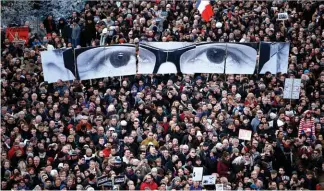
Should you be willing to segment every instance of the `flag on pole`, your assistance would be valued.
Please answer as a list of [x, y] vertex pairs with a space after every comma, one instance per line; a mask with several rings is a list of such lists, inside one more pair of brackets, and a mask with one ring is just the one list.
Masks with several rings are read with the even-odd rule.
[[213, 15], [213, 10], [211, 5], [210, 4], [209, 0], [198, 0], [196, 6], [196, 7], [199, 11], [199, 12], [204, 20], [208, 22], [209, 20]]

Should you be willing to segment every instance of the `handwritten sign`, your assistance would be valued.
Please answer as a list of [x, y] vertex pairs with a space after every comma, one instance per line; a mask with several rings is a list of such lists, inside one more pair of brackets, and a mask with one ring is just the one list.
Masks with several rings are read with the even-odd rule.
[[244, 140], [250, 141], [251, 140], [252, 132], [251, 130], [240, 129], [239, 132], [239, 139]]
[[301, 79], [287, 78], [289, 79], [285, 79], [285, 84], [284, 88], [283, 97], [285, 99], [299, 99], [299, 97], [301, 86]]

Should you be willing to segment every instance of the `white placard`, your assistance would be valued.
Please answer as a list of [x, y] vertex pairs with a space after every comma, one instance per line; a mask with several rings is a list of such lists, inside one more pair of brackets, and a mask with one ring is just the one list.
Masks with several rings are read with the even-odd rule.
[[244, 140], [250, 141], [252, 136], [252, 131], [250, 130], [240, 129], [239, 132], [239, 139]]
[[192, 180], [195, 181], [201, 181], [203, 177], [203, 167], [194, 167], [193, 170], [193, 176]]
[[286, 13], [278, 13], [278, 20], [288, 20], [288, 14]]
[[224, 185], [222, 184], [216, 184], [216, 191], [223, 191], [224, 189]]
[[202, 181], [202, 185], [215, 185], [216, 181], [216, 176], [214, 175], [206, 175], [208, 176], [203, 176]]
[[284, 93], [283, 98], [286, 99], [299, 99], [300, 90], [301, 86], [301, 79], [297, 79], [290, 78], [286, 79], [285, 80]]

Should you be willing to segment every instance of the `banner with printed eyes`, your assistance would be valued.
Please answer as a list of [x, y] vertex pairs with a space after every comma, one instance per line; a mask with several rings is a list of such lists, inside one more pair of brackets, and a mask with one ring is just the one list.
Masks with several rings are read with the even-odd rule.
[[190, 63], [188, 59], [190, 56], [191, 51], [195, 51], [196, 46], [194, 43], [186, 42], [146, 42], [140, 44], [139, 48], [138, 63], [138, 74], [157, 74], [180, 73], [184, 73], [191, 74], [195, 73], [194, 66], [195, 68], [194, 58]]
[[77, 65], [79, 79], [83, 80], [107, 77], [121, 76], [130, 75], [136, 75], [136, 52], [135, 45], [125, 44], [121, 45], [116, 45], [105, 47], [92, 47], [75, 49], [75, 57]]
[[187, 74], [202, 73], [216, 73], [237, 74], [253, 74], [255, 70], [258, 44], [256, 43], [244, 43], [201, 43], [179, 42], [148, 42], [140, 44], [138, 60], [139, 60], [138, 69], [138, 73], [143, 74], [147, 74], [156, 73], [160, 74], [171, 73], [179, 73], [179, 72]]
[[49, 83], [54, 83], [58, 81], [58, 80], [67, 81], [76, 79], [75, 75], [76, 73], [75, 67], [73, 59], [74, 55], [73, 56], [73, 51], [70, 47], [70, 49], [58, 49], [50, 51], [42, 51], [41, 53], [41, 57], [42, 65], [44, 76], [44, 81], [46, 81]]
[[290, 43], [288, 42], [261, 42], [260, 47], [260, 51], [258, 73], [263, 74], [267, 72], [274, 74], [281, 72], [279, 73], [287, 73], [288, 67], [288, 59], [289, 55]]
[[214, 73], [237, 74], [253, 74], [255, 70], [257, 54], [257, 50], [258, 44], [256, 43], [200, 43], [196, 45], [196, 50], [189, 55], [191, 56], [188, 60], [195, 59], [195, 66], [194, 70], [197, 73]]
[[227, 43], [226, 50], [226, 54], [225, 73], [228, 74], [252, 74], [255, 72], [257, 60], [257, 55], [258, 47], [259, 43]]
[[226, 43], [216, 43], [210, 42], [212, 43], [197, 43], [196, 45], [196, 49], [189, 52], [186, 61], [193, 64], [189, 65], [192, 66], [191, 70], [192, 70], [196, 73], [224, 73], [226, 56]]

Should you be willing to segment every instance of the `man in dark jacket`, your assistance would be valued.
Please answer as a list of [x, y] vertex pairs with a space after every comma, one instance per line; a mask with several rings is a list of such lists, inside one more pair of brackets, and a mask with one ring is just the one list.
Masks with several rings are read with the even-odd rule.
[[57, 30], [55, 22], [53, 19], [53, 18], [50, 14], [43, 22], [44, 26], [46, 29], [47, 33], [57, 32]]
[[93, 21], [93, 17], [88, 17], [86, 21], [86, 23], [84, 33], [84, 39], [87, 46], [90, 46], [91, 45], [91, 41], [95, 39], [96, 37], [96, 30], [95, 25]]

